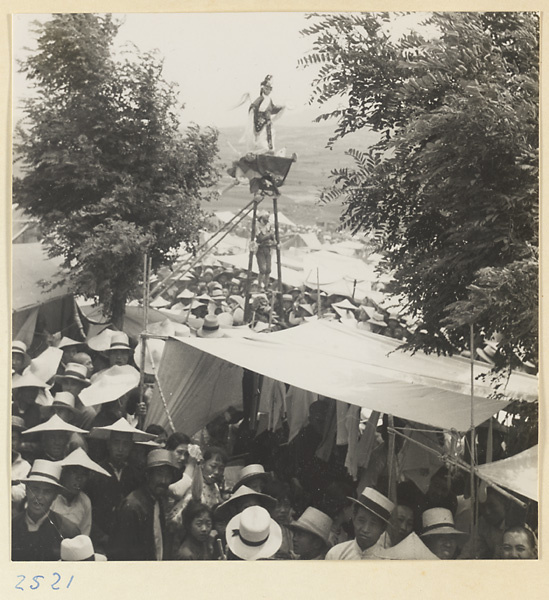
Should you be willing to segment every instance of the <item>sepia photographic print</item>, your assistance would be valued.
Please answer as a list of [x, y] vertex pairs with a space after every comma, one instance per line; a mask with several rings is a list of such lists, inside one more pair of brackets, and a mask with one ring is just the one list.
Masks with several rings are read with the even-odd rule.
[[[12, 15], [12, 57], [11, 552], [12, 562], [263, 561], [461, 561], [538, 559], [539, 131], [540, 13], [510, 12], [45, 13]], [[25, 574], [17, 589], [35, 589]]]

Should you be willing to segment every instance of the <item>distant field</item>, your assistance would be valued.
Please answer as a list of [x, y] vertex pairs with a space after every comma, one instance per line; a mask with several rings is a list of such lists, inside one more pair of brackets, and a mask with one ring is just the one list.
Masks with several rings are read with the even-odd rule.
[[[298, 160], [293, 166], [282, 189], [283, 193], [279, 201], [279, 210], [295, 222], [302, 225], [313, 225], [319, 220], [337, 223], [343, 209], [340, 203], [332, 203], [325, 205], [319, 205], [318, 200], [321, 190], [330, 184], [329, 176], [332, 169], [353, 165], [351, 159], [344, 154], [347, 148], [352, 147], [364, 149], [370, 145], [374, 138], [368, 134], [358, 134], [338, 142], [332, 151], [325, 147], [333, 131], [333, 126], [319, 125], [309, 125], [301, 127], [286, 128], [279, 125], [276, 130], [277, 135], [276, 142], [278, 148], [285, 147], [287, 156], [295, 152]], [[243, 145], [239, 142], [244, 130], [240, 127], [221, 129], [219, 143], [221, 160], [227, 167], [237, 157], [229, 144], [238, 150], [243, 150]], [[225, 210], [236, 211], [246, 204], [251, 198], [247, 187], [239, 186], [224, 194], [222, 198], [210, 205], [211, 210]], [[230, 183], [229, 176], [224, 175], [223, 185]]]

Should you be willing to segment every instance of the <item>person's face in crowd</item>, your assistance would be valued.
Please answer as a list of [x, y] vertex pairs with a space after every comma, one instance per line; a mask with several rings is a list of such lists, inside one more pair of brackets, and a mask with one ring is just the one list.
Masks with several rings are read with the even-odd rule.
[[414, 523], [413, 512], [410, 507], [402, 505], [397, 505], [391, 516], [389, 524], [389, 534], [394, 545], [400, 542], [412, 532]]
[[111, 367], [114, 366], [123, 366], [128, 364], [130, 357], [130, 350], [122, 349], [115, 349], [108, 352], [109, 363]]
[[12, 351], [12, 370], [17, 373], [21, 374], [24, 368], [25, 364], [25, 360], [24, 356], [20, 353], [13, 353]]
[[225, 464], [222, 459], [220, 455], [215, 455], [203, 463], [202, 471], [203, 469], [203, 478], [207, 484], [217, 483], [221, 483], [223, 476], [225, 468]]
[[77, 352], [73, 358], [73, 362], [86, 366], [87, 370], [87, 376], [89, 377], [93, 373], [94, 367], [93, 362], [91, 358], [87, 353], [83, 352]]
[[210, 283], [213, 279], [213, 274], [210, 272], [205, 272], [202, 276], [201, 278], [202, 282], [206, 283], [206, 284]]
[[203, 543], [207, 541], [209, 536], [212, 529], [212, 521], [208, 513], [205, 512], [196, 516], [191, 523], [190, 527], [189, 532], [192, 538], [199, 543]]
[[431, 552], [436, 555], [440, 559], [445, 560], [454, 559], [456, 554], [458, 543], [457, 535], [447, 534], [425, 536], [424, 541]]
[[293, 532], [293, 547], [294, 553], [298, 555], [302, 559], [311, 559], [317, 556], [321, 553], [323, 544], [318, 536], [310, 532], [295, 528]]
[[502, 523], [505, 517], [505, 506], [502, 498], [497, 496], [494, 492], [488, 491], [486, 501], [480, 504], [480, 511], [485, 520], [492, 526], [497, 527]]
[[214, 521], [214, 527], [220, 537], [223, 538], [225, 535], [225, 533], [228, 521], [217, 518], [215, 518]]
[[133, 446], [132, 438], [130, 433], [126, 433], [112, 432], [107, 444], [110, 461], [115, 468], [120, 468], [126, 465]]
[[264, 96], [269, 96], [272, 91], [272, 87], [270, 84], [266, 84], [261, 87], [261, 91]]
[[13, 390], [14, 397], [17, 402], [21, 408], [25, 408], [35, 403], [38, 393], [40, 388], [31, 386], [24, 386], [26, 387], [17, 388]]
[[66, 392], [70, 392], [72, 394], [77, 398], [85, 386], [80, 382], [70, 378], [61, 380], [61, 385], [62, 391]]
[[66, 446], [70, 437], [70, 432], [62, 431], [47, 431], [42, 433], [41, 441], [44, 452], [54, 460], [61, 460], [64, 456]]
[[175, 458], [178, 468], [182, 471], [185, 469], [188, 457], [188, 444], [184, 443], [180, 444], [175, 448], [174, 453]]
[[26, 484], [27, 500], [27, 505], [26, 510], [29, 517], [36, 522], [48, 512], [52, 504], [58, 493], [58, 488], [48, 483], [35, 481]]
[[88, 479], [89, 472], [86, 468], [79, 466], [67, 466], [63, 468], [61, 479], [61, 482], [68, 492], [69, 497], [75, 497], [82, 491]]
[[355, 533], [356, 542], [362, 550], [365, 550], [376, 544], [376, 543], [386, 527], [385, 522], [379, 517], [367, 510], [359, 506], [355, 511], [353, 518], [353, 525]]
[[232, 283], [230, 289], [230, 295], [239, 295], [240, 290], [240, 286], [237, 284]]
[[147, 485], [149, 490], [153, 496], [158, 499], [167, 495], [169, 486], [173, 481], [173, 471], [167, 464], [147, 470]]
[[291, 517], [292, 507], [290, 502], [288, 498], [283, 498], [279, 500], [278, 499], [275, 507], [273, 511], [272, 518], [280, 524], [289, 524], [291, 521]]
[[72, 362], [74, 357], [77, 354], [78, 346], [73, 345], [75, 346], [70, 346], [63, 348], [62, 363], [65, 364]]
[[502, 557], [505, 559], [531, 559], [535, 558], [535, 549], [532, 547], [530, 538], [526, 532], [513, 531], [504, 533], [502, 549]]

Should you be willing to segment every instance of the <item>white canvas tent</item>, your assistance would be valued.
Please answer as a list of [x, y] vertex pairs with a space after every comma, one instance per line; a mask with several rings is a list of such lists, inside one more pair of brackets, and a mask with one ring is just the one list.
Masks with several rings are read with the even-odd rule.
[[479, 477], [490, 483], [494, 483], [538, 502], [538, 445], [508, 458], [478, 466], [476, 471]]
[[[315, 321], [298, 327], [275, 333], [216, 339], [189, 338], [173, 339], [166, 344], [158, 375], [161, 388], [174, 423], [184, 431], [193, 433], [230, 405], [240, 405], [242, 398], [242, 374], [244, 368], [308, 391], [333, 398], [347, 403], [448, 430], [467, 431], [471, 425], [470, 363], [462, 358], [440, 357], [418, 353], [411, 355], [396, 350], [400, 342], [378, 335], [349, 329], [338, 323]], [[478, 425], [507, 406], [508, 400], [491, 398], [493, 390], [488, 382], [477, 379], [474, 391], [474, 424]], [[537, 397], [537, 378], [524, 374], [512, 374], [504, 391], [509, 399], [522, 399], [532, 401]], [[155, 402], [151, 406], [148, 417], [149, 422], [168, 423], [157, 389]], [[488, 373], [487, 366], [476, 362], [475, 375]]]

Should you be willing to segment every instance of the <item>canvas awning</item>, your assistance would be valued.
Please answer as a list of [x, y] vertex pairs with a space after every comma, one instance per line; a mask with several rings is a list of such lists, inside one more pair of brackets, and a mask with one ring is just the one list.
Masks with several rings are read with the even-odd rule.
[[489, 483], [494, 483], [533, 500], [538, 501], [538, 445], [533, 447], [511, 457], [490, 463], [484, 464], [477, 467], [477, 475]]
[[[351, 404], [440, 428], [467, 431], [471, 423], [471, 403], [469, 387], [470, 365], [466, 359], [433, 356], [420, 353], [413, 355], [396, 350], [400, 342], [386, 337], [347, 328], [338, 323], [315, 321], [284, 331], [262, 335], [251, 333], [245, 336], [215, 339], [189, 338], [171, 340], [166, 344], [159, 372], [160, 383], [170, 411], [183, 414], [195, 422], [199, 421], [195, 414], [205, 403], [217, 414], [230, 404], [227, 396], [241, 400], [241, 375], [244, 368], [293, 386]], [[478, 425], [507, 406], [509, 401], [491, 398], [493, 390], [486, 381], [476, 380], [474, 401], [474, 424]], [[510, 377], [505, 390], [509, 398], [533, 400], [537, 397], [537, 378], [523, 374], [517, 374]], [[157, 402], [150, 414], [151, 423], [163, 418], [161, 405]], [[475, 364], [475, 375], [487, 374], [488, 369], [480, 363]]]

